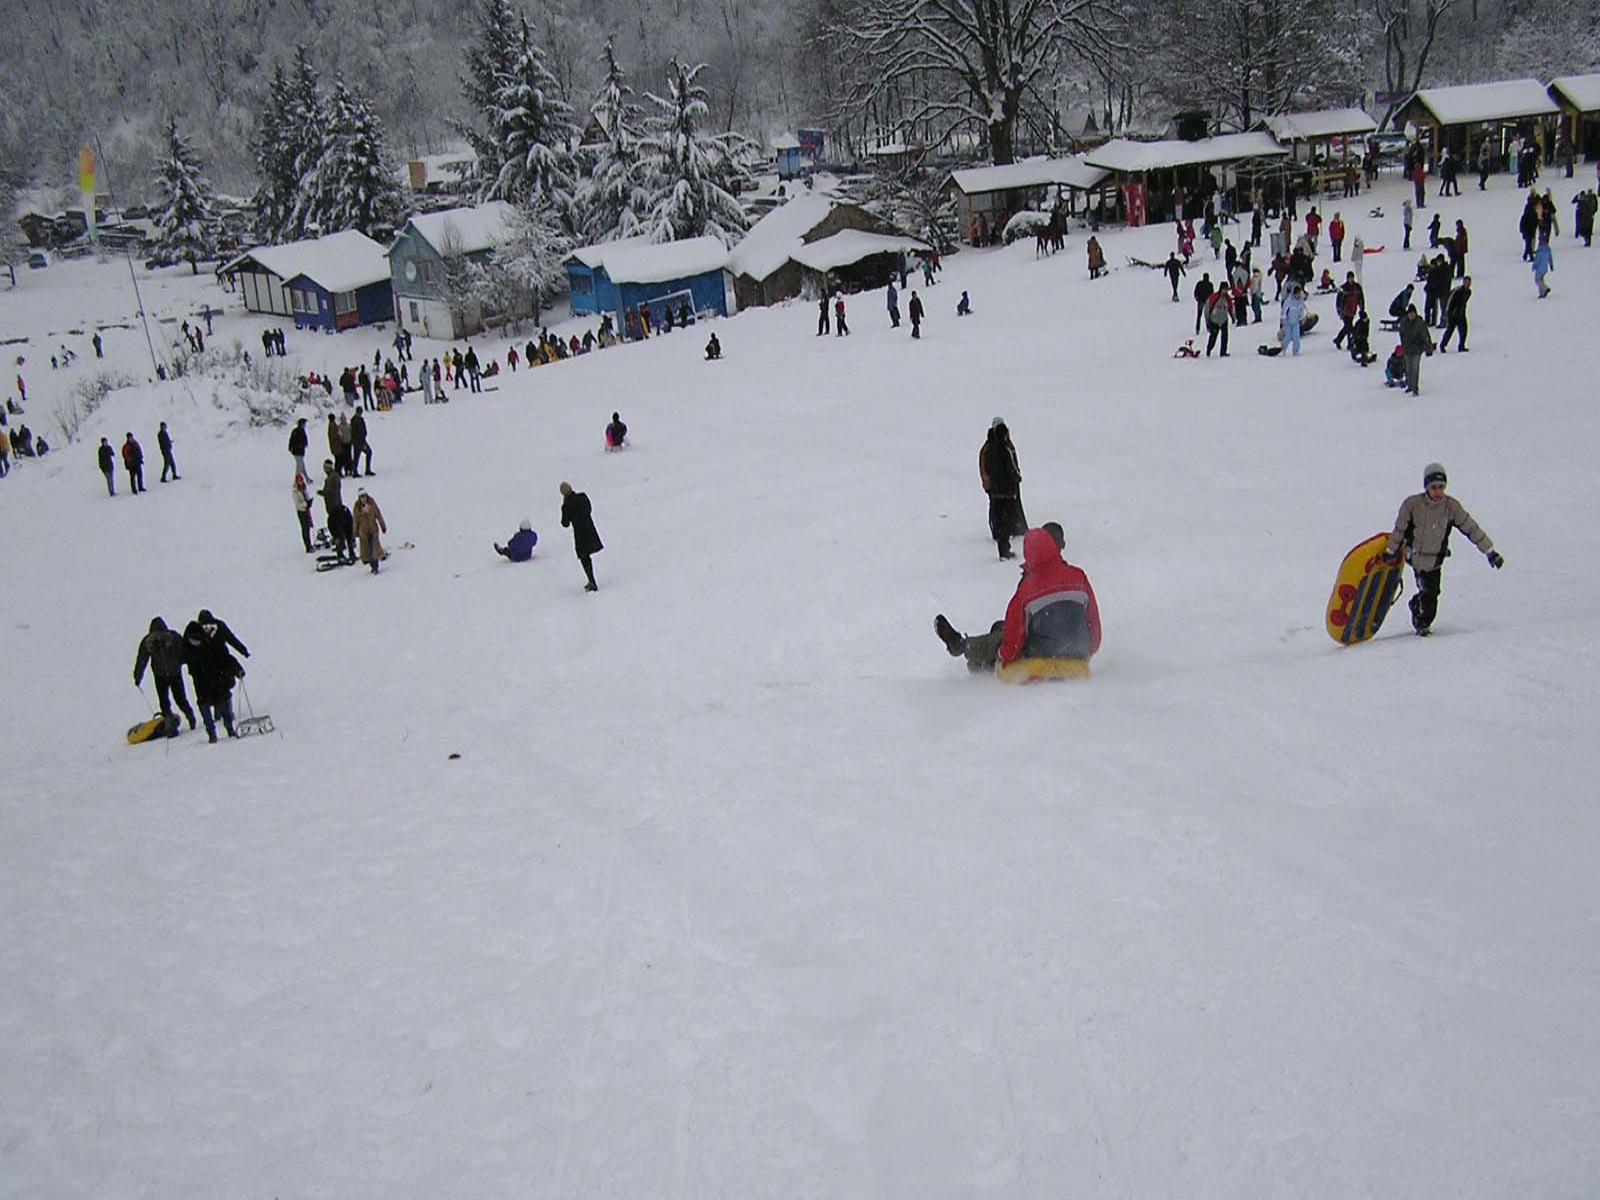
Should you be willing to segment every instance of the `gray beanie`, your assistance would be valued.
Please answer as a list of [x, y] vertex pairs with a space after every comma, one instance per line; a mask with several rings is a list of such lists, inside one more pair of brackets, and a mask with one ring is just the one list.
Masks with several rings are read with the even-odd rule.
[[1424, 468], [1423, 479], [1425, 489], [1433, 482], [1447, 483], [1447, 474], [1443, 465], [1437, 462], [1431, 462]]

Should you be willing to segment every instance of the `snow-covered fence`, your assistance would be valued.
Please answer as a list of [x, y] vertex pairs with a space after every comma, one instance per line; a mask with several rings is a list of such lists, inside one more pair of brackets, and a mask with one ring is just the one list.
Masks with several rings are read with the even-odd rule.
[[75, 441], [83, 426], [104, 402], [110, 392], [139, 382], [133, 377], [116, 371], [100, 371], [74, 385], [64, 398], [57, 400], [53, 409], [53, 415], [65, 443], [70, 444]]

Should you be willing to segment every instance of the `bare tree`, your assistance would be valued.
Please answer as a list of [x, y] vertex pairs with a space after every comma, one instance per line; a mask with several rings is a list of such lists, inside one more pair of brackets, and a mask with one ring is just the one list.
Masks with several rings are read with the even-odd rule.
[[941, 141], [963, 125], [983, 129], [992, 159], [997, 164], [1013, 162], [1016, 131], [1026, 103], [1036, 97], [1038, 84], [1055, 76], [1066, 49], [1103, 36], [1098, 0], [862, 0], [831, 28], [832, 41], [850, 58], [856, 71], [845, 106], [856, 113], [887, 107], [906, 129], [922, 128]]
[[1386, 89], [1391, 98], [1379, 126], [1389, 125], [1400, 103], [1419, 88], [1442, 19], [1456, 4], [1458, 0], [1373, 0], [1384, 47], [1384, 66]]

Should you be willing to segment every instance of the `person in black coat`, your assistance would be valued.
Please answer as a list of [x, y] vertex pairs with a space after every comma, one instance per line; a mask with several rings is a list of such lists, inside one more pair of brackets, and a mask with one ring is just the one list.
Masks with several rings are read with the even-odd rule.
[[573, 529], [575, 551], [587, 578], [585, 590], [591, 592], [598, 590], [592, 567], [592, 556], [604, 548], [593, 521], [590, 501], [585, 494], [574, 490], [568, 482], [561, 482], [559, 491], [563, 497], [561, 513], [561, 525]]
[[[221, 622], [196, 620], [189, 623], [184, 632], [186, 659], [194, 685], [201, 716], [211, 743], [217, 742], [216, 720], [220, 717], [228, 737], [236, 737], [231, 695], [235, 679], [243, 677], [244, 670], [228, 651], [228, 641], [239, 643]], [[205, 610], [201, 611], [201, 618], [211, 615]]]
[[310, 473], [307, 468], [304, 459], [309, 442], [306, 426], [306, 418], [302, 417], [297, 419], [296, 425], [289, 436], [288, 443], [288, 450], [295, 459], [296, 473], [309, 479]]
[[363, 465], [361, 460], [364, 454], [364, 476], [372, 476], [374, 473], [371, 466], [372, 452], [368, 438], [367, 426], [362, 410], [357, 410], [351, 417], [351, 460], [352, 474]]
[[196, 717], [189, 703], [182, 677], [182, 669], [186, 658], [185, 641], [179, 634], [169, 629], [160, 616], [151, 619], [147, 635], [139, 643], [133, 675], [134, 684], [140, 687], [146, 666], [151, 669], [160, 708], [172, 737], [177, 734], [177, 724], [170, 708], [174, 700], [178, 708], [186, 717], [191, 730], [196, 729]]
[[1010, 547], [1010, 539], [1027, 531], [1020, 496], [1021, 475], [1015, 448], [1004, 420], [997, 416], [992, 422], [979, 455], [980, 482], [989, 499], [989, 526], [1001, 560], [1016, 557]]
[[1468, 331], [1467, 308], [1472, 292], [1472, 277], [1464, 277], [1450, 293], [1445, 302], [1445, 330], [1440, 342], [1440, 353], [1447, 351], [1449, 341], [1454, 334], [1457, 338], [1459, 352], [1467, 352], [1466, 339]]
[[162, 457], [162, 473], [160, 479], [161, 483], [167, 481], [170, 473], [170, 479], [177, 480], [181, 478], [178, 473], [172, 451], [173, 443], [165, 421], [160, 422], [157, 441]]
[[99, 467], [105, 478], [109, 496], [115, 496], [114, 483], [115, 453], [107, 439], [102, 437], [97, 453], [97, 458]]
[[1215, 290], [1209, 272], [1203, 274], [1202, 279], [1195, 284], [1192, 295], [1196, 303], [1196, 311], [1195, 334], [1199, 334], [1204, 317], [1206, 304]]

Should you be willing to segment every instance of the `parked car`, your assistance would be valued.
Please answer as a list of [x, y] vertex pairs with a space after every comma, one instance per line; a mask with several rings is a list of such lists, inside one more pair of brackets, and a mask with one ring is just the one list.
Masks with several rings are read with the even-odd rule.
[[28, 255], [27, 264], [30, 269], [40, 269], [48, 267], [50, 263], [49, 255], [42, 251], [33, 251]]

